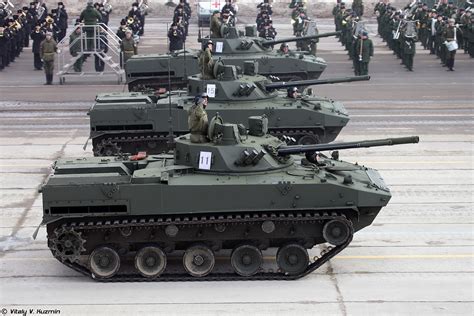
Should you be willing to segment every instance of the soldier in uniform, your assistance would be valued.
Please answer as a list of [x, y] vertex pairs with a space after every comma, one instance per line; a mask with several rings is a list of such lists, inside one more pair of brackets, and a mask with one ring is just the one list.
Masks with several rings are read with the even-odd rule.
[[0, 23], [0, 70], [3, 70], [8, 64], [8, 53], [7, 48], [9, 40], [9, 35], [7, 31], [4, 26]]
[[409, 71], [413, 71], [413, 64], [414, 56], [416, 52], [416, 36], [411, 34], [404, 34], [403, 51], [403, 59], [402, 61], [403, 63]]
[[[454, 26], [455, 21], [453, 18], [449, 18], [451, 19], [448, 19], [448, 24], [446, 28], [444, 30], [442, 34], [442, 41], [444, 47], [449, 42], [456, 41], [456, 29], [455, 24]], [[446, 48], [446, 52], [445, 50], [446, 56], [445, 63], [448, 68], [447, 72], [448, 71], [454, 71], [454, 63], [455, 59], [456, 49], [452, 49]]]
[[277, 53], [280, 55], [286, 55], [290, 53], [289, 46], [287, 43], [282, 43]]
[[184, 4], [182, 4], [180, 3], [175, 9], [173, 21], [178, 22], [183, 28], [184, 33], [184, 37], [187, 37], [188, 33], [189, 19], [189, 17], [186, 12], [184, 8]]
[[46, 85], [51, 85], [53, 80], [54, 63], [55, 55], [57, 51], [57, 45], [56, 41], [52, 37], [52, 32], [46, 32], [46, 38], [41, 42], [40, 47], [40, 56], [43, 62], [46, 78]]
[[31, 32], [30, 36], [33, 42], [32, 43], [32, 51], [34, 55], [34, 66], [35, 70], [42, 70], [43, 66], [43, 64], [41, 60], [40, 51], [40, 46], [41, 42], [45, 39], [45, 34], [43, 30], [41, 29], [41, 25], [38, 23], [35, 27], [33, 31]]
[[368, 66], [370, 59], [374, 53], [374, 49], [372, 41], [368, 37], [368, 33], [364, 30], [361, 35], [361, 38], [357, 40], [355, 47], [355, 52], [358, 56], [358, 58], [355, 69], [355, 75], [368, 75]]
[[188, 109], [188, 124], [191, 134], [190, 139], [192, 143], [203, 143], [208, 142], [207, 136], [208, 128], [208, 118], [205, 109], [208, 103], [207, 93], [200, 96], [201, 97], [196, 98], [195, 104]]
[[357, 16], [362, 17], [364, 12], [364, 8], [363, 1], [361, 0], [354, 0], [352, 4], [352, 8], [353, 12], [355, 12]]
[[132, 31], [128, 29], [125, 33], [125, 38], [123, 38], [120, 47], [121, 47], [121, 51], [123, 54], [123, 64], [125, 64], [129, 58], [133, 57], [132, 56], [137, 54], [137, 46], [132, 36]]
[[127, 24], [125, 19], [122, 19], [120, 23], [119, 29], [117, 30], [116, 35], [122, 40], [124, 37], [125, 39], [125, 33], [127, 30]]
[[468, 51], [471, 58], [474, 58], [474, 15], [471, 15], [470, 20], [470, 21], [467, 27], [468, 39]]
[[[79, 56], [78, 55], [81, 51], [81, 29], [80, 25], [76, 25], [76, 28], [74, 32], [70, 34], [69, 41], [69, 49], [71, 56], [75, 57]], [[75, 62], [73, 66], [74, 71], [77, 72], [82, 72], [83, 56], [80, 56]]]
[[209, 39], [205, 48], [201, 53], [199, 57], [199, 64], [201, 68], [201, 74], [203, 79], [210, 79], [214, 78], [213, 72], [213, 68], [214, 64], [212, 57], [213, 42]]
[[86, 26], [83, 28], [85, 31], [87, 40], [86, 41], [86, 50], [95, 50], [94, 43], [94, 34], [95, 28], [91, 26], [97, 25], [97, 23], [101, 22], [102, 15], [94, 8], [92, 0], [88, 0], [86, 9], [82, 11], [79, 19]]
[[469, 30], [468, 30], [471, 19], [472, 14], [470, 10], [468, 10], [464, 12], [464, 13], [460, 15], [459, 19], [460, 24], [461, 24], [460, 28], [462, 32], [462, 40], [463, 44], [462, 46], [465, 54], [468, 53], [469, 49]]
[[56, 19], [56, 24], [58, 25], [59, 31], [58, 38], [58, 42], [62, 40], [66, 35], [68, 24], [68, 15], [64, 6], [63, 2], [58, 2], [57, 14]]
[[298, 88], [296, 87], [291, 87], [287, 89], [287, 97], [293, 99], [297, 99], [299, 97]]
[[220, 33], [221, 24], [220, 17], [220, 11], [215, 10], [212, 16], [210, 24], [211, 37], [218, 38], [222, 37]]
[[175, 23], [173, 23], [170, 28], [168, 32], [169, 44], [169, 51], [172, 52], [183, 49], [184, 37], [184, 35], [180, 29], [178, 29], [178, 25]]
[[272, 26], [270, 21], [266, 21], [268, 22], [266, 23], [263, 30], [259, 32], [259, 36], [268, 40], [273, 40], [276, 36], [276, 32], [274, 28]]

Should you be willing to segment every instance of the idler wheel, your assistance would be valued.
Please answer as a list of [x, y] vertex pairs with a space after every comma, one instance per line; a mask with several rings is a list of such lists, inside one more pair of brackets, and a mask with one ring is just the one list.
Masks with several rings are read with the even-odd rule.
[[135, 258], [135, 266], [141, 275], [148, 278], [152, 278], [157, 277], [165, 270], [167, 262], [167, 258], [165, 253], [159, 248], [151, 246], [142, 248], [136, 255]]
[[323, 228], [323, 236], [326, 241], [331, 244], [336, 246], [344, 244], [347, 240], [351, 234], [351, 230], [349, 226], [345, 221], [335, 219], [326, 223]]
[[202, 245], [198, 245], [188, 248], [185, 252], [183, 258], [183, 264], [185, 269], [191, 276], [198, 277], [203, 277], [207, 275], [211, 272], [214, 267], [215, 263], [215, 259], [213, 251], [209, 247]]
[[279, 268], [284, 272], [290, 275], [297, 275], [305, 271], [307, 267], [309, 262], [309, 258], [307, 250], [299, 244], [289, 244], [282, 247], [278, 250], [276, 258]]
[[234, 249], [231, 256], [231, 264], [236, 273], [242, 276], [251, 276], [258, 272], [263, 262], [262, 252], [257, 247], [250, 245], [243, 245]]
[[113, 248], [103, 246], [95, 249], [91, 254], [89, 258], [89, 265], [94, 277], [97, 278], [110, 278], [114, 276], [118, 271], [120, 267], [120, 258], [117, 252]]

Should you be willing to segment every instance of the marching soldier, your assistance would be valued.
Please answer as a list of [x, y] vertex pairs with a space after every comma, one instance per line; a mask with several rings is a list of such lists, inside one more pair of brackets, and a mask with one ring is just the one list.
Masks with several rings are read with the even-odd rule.
[[444, 30], [442, 34], [442, 42], [446, 48], [446, 61], [445, 63], [448, 68], [448, 71], [454, 71], [454, 65], [455, 57], [457, 46], [456, 32], [455, 21], [452, 17], [448, 21], [448, 26]]
[[120, 46], [123, 54], [123, 65], [124, 63], [124, 66], [128, 59], [137, 54], [137, 46], [132, 36], [132, 31], [128, 29], [125, 33], [125, 38], [123, 38]]
[[204, 94], [197, 98], [196, 99], [195, 103], [188, 111], [188, 126], [190, 130], [190, 139], [192, 143], [203, 143], [208, 142], [207, 136], [208, 128], [208, 119], [207, 114], [205, 110], [208, 103], [208, 99], [207, 94]]
[[210, 79], [214, 78], [213, 70], [214, 62], [212, 58], [213, 42], [209, 39], [205, 48], [201, 53], [199, 57], [199, 64], [201, 68], [201, 74], [203, 79]]
[[52, 37], [52, 32], [46, 32], [46, 38], [41, 42], [40, 47], [40, 56], [43, 62], [46, 77], [46, 81], [45, 85], [51, 85], [53, 80], [54, 62], [55, 58], [55, 54], [57, 51], [57, 45], [56, 41]]
[[43, 66], [43, 65], [40, 54], [40, 46], [41, 42], [45, 39], [45, 34], [43, 30], [41, 29], [41, 25], [37, 24], [34, 29], [30, 35], [30, 36], [32, 40], [32, 51], [34, 55], [34, 66], [35, 70], [42, 70]]
[[416, 52], [416, 37], [412, 36], [404, 35], [403, 56], [403, 63], [409, 71], [413, 71], [413, 64], [414, 56]]
[[358, 38], [355, 48], [355, 53], [358, 54], [358, 60], [356, 64], [355, 71], [355, 75], [368, 75], [368, 67], [370, 60], [374, 53], [374, 49], [372, 41], [368, 37], [368, 33], [365, 31], [363, 31], [359, 40]]

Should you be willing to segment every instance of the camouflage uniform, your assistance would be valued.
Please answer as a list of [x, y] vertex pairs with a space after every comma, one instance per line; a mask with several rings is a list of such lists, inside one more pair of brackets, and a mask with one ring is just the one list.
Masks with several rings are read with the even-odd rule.
[[211, 19], [210, 27], [211, 33], [211, 37], [215, 38], [219, 38], [222, 37], [220, 33], [220, 31], [221, 23], [217, 14], [214, 14]]
[[213, 72], [213, 67], [214, 63], [213, 62], [211, 49], [207, 46], [203, 52], [202, 50], [199, 60], [199, 64], [201, 67], [201, 72], [203, 79], [211, 79], [214, 77]]
[[207, 114], [204, 108], [204, 99], [199, 99], [188, 111], [188, 124], [191, 134], [190, 138], [191, 142], [196, 143], [200, 143], [207, 142], [208, 123], [208, 119]]

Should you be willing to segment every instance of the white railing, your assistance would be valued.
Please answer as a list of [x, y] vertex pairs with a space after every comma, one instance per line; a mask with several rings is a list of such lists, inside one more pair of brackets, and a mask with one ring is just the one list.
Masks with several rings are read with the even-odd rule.
[[[76, 77], [104, 75], [115, 75], [118, 79], [118, 83], [122, 82], [124, 78], [124, 72], [122, 68], [123, 58], [120, 47], [122, 41], [106, 24], [100, 23], [96, 25], [83, 25], [75, 26], [58, 44], [58, 56], [57, 60], [58, 68], [58, 74], [61, 84], [64, 84], [66, 76]], [[74, 63], [80, 58], [85, 58], [89, 56], [99, 58], [104, 64], [104, 71], [83, 71], [77, 72], [73, 70]], [[78, 26], [81, 30], [80, 35], [73, 42], [69, 42], [70, 35], [77, 30]], [[70, 55], [70, 48], [75, 46], [77, 52], [77, 56]]]

